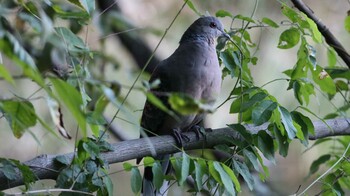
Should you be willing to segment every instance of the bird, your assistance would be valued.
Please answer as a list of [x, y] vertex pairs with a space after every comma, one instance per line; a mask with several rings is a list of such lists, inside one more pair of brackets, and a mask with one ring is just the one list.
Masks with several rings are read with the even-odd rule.
[[[224, 32], [223, 24], [215, 17], [211, 16], [202, 16], [193, 22], [184, 33], [180, 39], [178, 48], [167, 58], [159, 63], [151, 75], [149, 82], [151, 83], [157, 80], [161, 81], [157, 88], [150, 91], [169, 108], [168, 97], [170, 93], [182, 93], [196, 100], [200, 100], [207, 104], [213, 105], [221, 90], [222, 74], [215, 46], [215, 39], [220, 36], [230, 38], [228, 34]], [[146, 100], [141, 119], [141, 127], [147, 132], [147, 136], [162, 135], [167, 135], [180, 132], [185, 132], [190, 130], [204, 119], [205, 114], [203, 113], [184, 115], [177, 114], [178, 118], [175, 117], [155, 106], [148, 100]], [[164, 182], [162, 187], [158, 191], [154, 186], [152, 182], [153, 176], [152, 167], [145, 167], [143, 181], [143, 186], [142, 191], [144, 196], [162, 195], [166, 195], [168, 182]], [[170, 171], [169, 155], [154, 155], [155, 160], [161, 160], [163, 172], [165, 174]], [[142, 160], [138, 158], [137, 163]]]

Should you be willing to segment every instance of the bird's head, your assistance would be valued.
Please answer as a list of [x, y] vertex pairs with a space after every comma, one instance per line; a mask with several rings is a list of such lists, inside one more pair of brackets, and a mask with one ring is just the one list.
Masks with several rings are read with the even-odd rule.
[[192, 41], [208, 41], [209, 43], [213, 43], [215, 38], [222, 36], [229, 37], [229, 35], [224, 32], [224, 29], [222, 24], [216, 17], [210, 16], [203, 16], [196, 20], [185, 32], [182, 37], [180, 41], [180, 44], [185, 42]]

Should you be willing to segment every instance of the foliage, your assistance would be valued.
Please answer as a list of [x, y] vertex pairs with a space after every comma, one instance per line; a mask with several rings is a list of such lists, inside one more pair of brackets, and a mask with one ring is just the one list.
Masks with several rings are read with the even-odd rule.
[[[227, 126], [237, 132], [244, 138], [244, 142], [230, 141], [235, 148], [221, 145], [214, 148], [228, 156], [222, 161], [189, 155], [184, 151], [180, 157], [171, 157], [171, 163], [175, 173], [167, 175], [162, 174], [159, 161], [149, 157], [144, 158], [144, 164], [153, 168], [155, 186], [159, 188], [164, 180], [175, 180], [181, 187], [189, 175], [196, 181], [189, 192], [196, 193], [207, 190], [211, 193], [234, 195], [241, 191], [241, 185], [238, 179], [241, 176], [251, 191], [255, 188], [251, 170], [259, 172], [261, 180], [265, 180], [270, 175], [263, 158], [275, 163], [275, 151], [284, 157], [288, 155], [288, 149], [291, 141], [296, 137], [303, 145], [308, 146], [308, 136], [314, 133], [314, 128], [309, 116], [315, 114], [306, 107], [318, 91], [332, 101], [336, 95], [343, 97], [344, 105], [331, 112], [325, 118], [333, 118], [346, 115], [350, 107], [349, 98], [349, 70], [338, 66], [336, 54], [333, 48], [327, 46], [328, 65], [319, 65], [316, 58], [316, 46], [324, 43], [322, 36], [314, 22], [305, 15], [296, 11], [287, 5], [282, 3], [281, 11], [285, 17], [283, 24], [266, 17], [260, 20], [242, 15], [234, 15], [225, 9], [216, 12], [216, 17], [225, 17], [241, 24], [239, 29], [231, 28], [228, 32], [233, 42], [219, 38], [217, 48], [219, 59], [223, 66], [223, 77], [237, 82], [232, 87], [231, 92], [225, 103], [230, 104], [230, 113], [238, 116], [237, 122], [233, 122]], [[118, 67], [118, 62], [111, 57], [104, 55], [104, 50], [92, 50], [78, 33], [90, 24], [95, 10], [95, 2], [91, 0], [69, 0], [69, 2], [33, 1], [6, 1], [0, 5], [0, 55], [4, 55], [23, 71], [21, 76], [34, 82], [45, 95], [43, 99], [47, 100], [47, 108], [51, 115], [51, 122], [45, 121], [37, 112], [32, 99], [18, 96], [0, 100], [0, 109], [15, 137], [20, 138], [39, 122], [50, 133], [57, 136], [55, 129], [68, 138], [62, 119], [63, 113], [60, 108], [65, 107], [73, 117], [83, 136], [76, 144], [76, 153], [73, 160], [58, 156], [55, 161], [64, 166], [56, 180], [56, 187], [82, 191], [91, 193], [95, 192], [99, 195], [112, 195], [113, 183], [108, 175], [109, 164], [99, 156], [111, 148], [104, 138], [106, 122], [102, 115], [109, 102], [119, 110], [129, 113], [129, 108], [123, 106], [126, 98], [121, 96], [119, 81], [103, 81], [105, 71], [96, 71], [93, 66], [104, 63]], [[257, 47], [250, 35], [252, 25], [260, 27], [282, 30], [276, 47], [284, 50], [298, 47], [294, 67], [283, 72], [287, 77], [288, 90], [292, 90], [299, 107], [290, 111], [262, 86], [257, 86], [251, 74], [251, 66], [258, 64], [259, 60], [254, 51]], [[333, 165], [333, 170], [322, 180], [324, 193], [344, 194], [343, 188], [350, 188], [348, 180], [350, 173], [350, 164], [345, 158], [350, 152], [345, 151], [345, 156], [341, 155], [348, 146], [349, 142], [347, 138], [335, 139], [341, 148], [334, 148], [334, 154], [325, 154], [313, 162], [310, 169], [310, 175], [316, 173], [323, 164]], [[189, 114], [215, 111], [200, 100], [195, 100], [185, 95], [174, 93], [169, 96], [169, 108], [147, 90], [158, 86], [145, 83], [144, 93], [151, 103], [173, 116], [177, 114]], [[16, 167], [22, 175], [26, 190], [30, 190], [30, 184], [36, 180], [30, 169], [16, 160], [0, 158], [0, 171], [10, 180], [15, 179]], [[136, 196], [141, 194], [142, 178], [138, 167], [125, 162], [124, 169], [131, 172], [131, 189]], [[16, 87], [16, 79], [0, 60], [0, 75], [3, 80]], [[248, 132], [243, 124], [259, 125], [269, 123], [267, 129], [253, 134]], [[10, 22], [11, 10], [16, 10], [15, 26]], [[187, 5], [199, 15], [199, 12], [191, 1], [187, 1]], [[106, 15], [104, 20], [112, 22], [114, 15]], [[345, 20], [345, 29], [349, 31], [349, 15]], [[320, 139], [313, 146], [329, 141]], [[66, 22], [62, 26], [59, 20]], [[92, 133], [93, 138], [86, 137]]]

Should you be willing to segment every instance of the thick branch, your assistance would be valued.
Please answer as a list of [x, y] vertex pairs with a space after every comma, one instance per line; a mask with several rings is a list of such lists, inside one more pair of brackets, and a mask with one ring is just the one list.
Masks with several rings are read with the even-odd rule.
[[313, 11], [301, 0], [291, 0], [295, 7], [299, 9], [300, 11], [304, 13], [311, 19], [315, 22], [319, 30], [324, 37], [328, 45], [329, 45], [334, 48], [337, 53], [343, 60], [350, 69], [350, 56], [342, 45], [336, 38], [329, 30], [326, 25], [323, 24], [320, 19], [315, 16]]
[[[169, 154], [178, 152], [181, 150], [176, 147], [176, 142], [172, 136], [160, 136], [156, 137], [137, 139], [120, 142], [113, 144], [113, 151], [102, 153], [102, 158], [111, 164], [148, 156], [152, 156], [152, 149], [159, 154]], [[186, 150], [200, 149], [207, 148], [213, 148], [215, 145], [222, 144], [232, 145], [229, 140], [243, 140], [237, 132], [229, 128], [220, 128], [207, 133], [205, 138], [196, 139], [196, 134], [192, 132], [184, 133], [189, 137], [189, 142], [185, 142], [183, 148]], [[54, 161], [56, 155], [41, 155], [33, 159], [23, 163], [31, 167], [38, 179], [56, 179], [61, 168], [61, 166]], [[320, 121], [315, 121], [313, 122], [315, 129], [315, 135], [308, 138], [312, 140], [333, 136], [350, 135], [350, 119], [335, 119], [326, 121], [328, 126]], [[21, 175], [17, 171], [17, 180], [11, 181], [9, 182], [1, 172], [0, 177], [0, 190], [11, 188], [17, 186], [22, 185], [23, 181]], [[266, 130], [268, 125], [266, 124], [259, 126], [247, 125], [246, 127], [249, 132], [256, 133], [261, 130]], [[63, 155], [72, 160], [73, 153]], [[329, 127], [333, 128], [331, 131]]]

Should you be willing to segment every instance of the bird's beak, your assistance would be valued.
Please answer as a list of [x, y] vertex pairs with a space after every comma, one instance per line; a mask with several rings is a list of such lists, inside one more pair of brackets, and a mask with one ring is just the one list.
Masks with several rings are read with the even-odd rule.
[[224, 37], [232, 42], [233, 42], [233, 41], [230, 36], [230, 35], [226, 33], [223, 31], [220, 32], [222, 33], [221, 36]]

